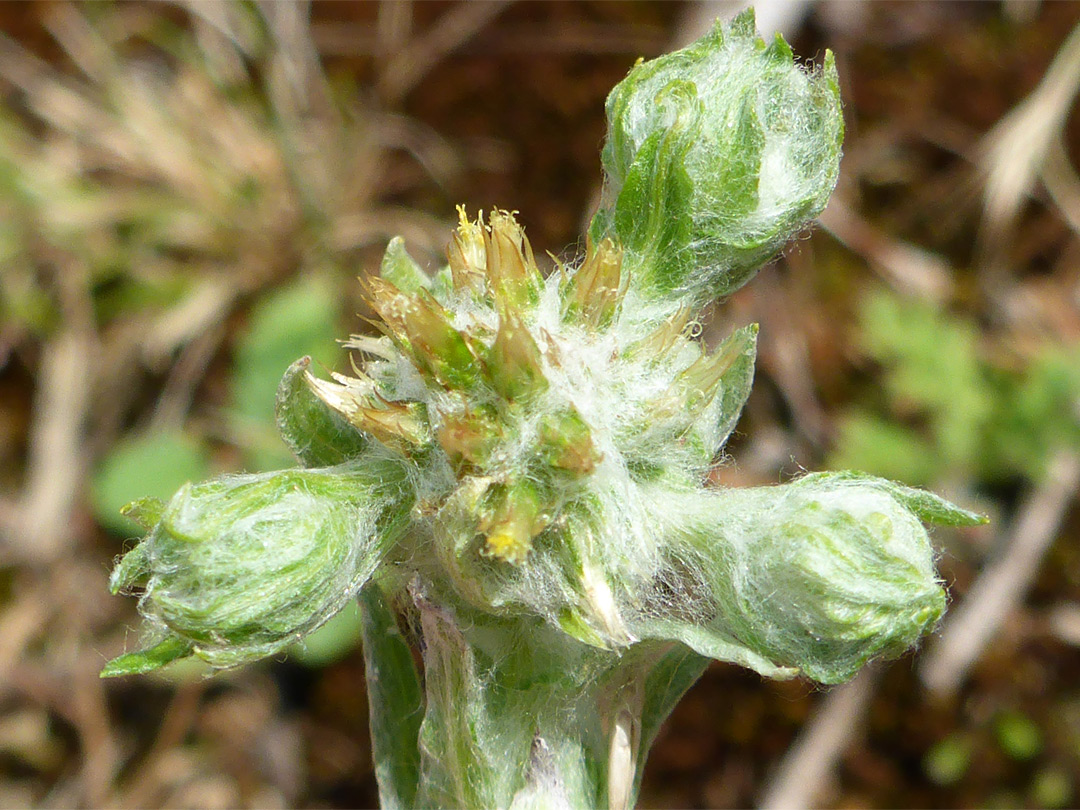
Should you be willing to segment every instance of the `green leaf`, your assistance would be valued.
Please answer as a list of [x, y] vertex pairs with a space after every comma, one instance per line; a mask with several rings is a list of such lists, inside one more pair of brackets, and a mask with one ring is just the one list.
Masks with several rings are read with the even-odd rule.
[[373, 752], [381, 805], [386, 810], [403, 810], [414, 807], [420, 780], [420, 755], [419, 742], [421, 723], [424, 716], [424, 699], [419, 678], [409, 645], [404, 639], [377, 583], [371, 582], [360, 593], [365, 670], [370, 708], [370, 722]]
[[[116, 444], [102, 460], [91, 479], [91, 499], [97, 521], [115, 534], [130, 535], [136, 531], [153, 499], [167, 499], [185, 482], [205, 478], [210, 472], [209, 450], [187, 434], [169, 432], [165, 433], [150, 433], [126, 439]], [[128, 505], [140, 504], [128, 514]]]
[[780, 680], [789, 679], [798, 675], [800, 671], [798, 667], [777, 665], [766, 657], [714, 627], [700, 627], [688, 622], [667, 621], [659, 620], [642, 624], [640, 629], [643, 638], [676, 640], [697, 654], [708, 659], [733, 663], [753, 670], [762, 676]]
[[[616, 202], [614, 213], [614, 229], [626, 252], [626, 261], [631, 271], [631, 283], [654, 286], [667, 293], [681, 285], [690, 271], [691, 255], [688, 249], [693, 227], [690, 211], [693, 184], [686, 168], [687, 156], [700, 130], [699, 111], [695, 117], [691, 98], [685, 103], [690, 109], [676, 119], [669, 129], [654, 133], [642, 143], [636, 159], [630, 168]], [[671, 95], [695, 95], [694, 87], [684, 84], [671, 87]]]
[[123, 555], [117, 562], [110, 576], [109, 584], [111, 593], [115, 595], [124, 589], [134, 585], [149, 573], [150, 563], [148, 553], [149, 547], [147, 543], [140, 542]]
[[100, 677], [105, 678], [136, 674], [143, 674], [154, 671], [191, 654], [192, 648], [191, 644], [173, 636], [169, 636], [158, 644], [148, 649], [119, 656], [108, 663], [101, 671]]
[[719, 355], [730, 350], [734, 353], [734, 358], [722, 377], [716, 405], [715, 427], [710, 431], [709, 440], [714, 454], [725, 443], [737, 424], [752, 389], [755, 370], [758, 324], [751, 324], [736, 331], [717, 347], [715, 354]]
[[380, 266], [380, 276], [405, 293], [414, 294], [429, 288], [431, 280], [406, 250], [402, 237], [396, 235], [389, 242]]
[[636, 480], [646, 481], [667, 470], [686, 469], [699, 476], [711, 465], [734, 429], [751, 391], [754, 373], [758, 325], [752, 324], [735, 331], [710, 353], [702, 352], [698, 346], [682, 345], [688, 350], [680, 361], [685, 367], [673, 376], [671, 382], [663, 393], [653, 398], [634, 420], [626, 419], [619, 438], [622, 452]]
[[[641, 722], [641, 742], [639, 762], [643, 762], [663, 723], [680, 699], [701, 676], [709, 664], [711, 659], [681, 645], [676, 645], [671, 651], [664, 655], [656, 665], [650, 669], [646, 677]], [[638, 766], [634, 793], [635, 797], [639, 790], [644, 768]]]
[[120, 510], [122, 515], [136, 522], [144, 531], [150, 531], [160, 520], [165, 510], [165, 503], [161, 498], [147, 496], [136, 500], [129, 503]]
[[[502, 786], [494, 778], [501, 757], [507, 757], [507, 750], [497, 751], [485, 745], [492, 731], [486, 715], [490, 710], [484, 699], [487, 685], [477, 665], [476, 656], [449, 612], [443, 613], [435, 605], [420, 604], [423, 641], [425, 691], [427, 698], [425, 714], [420, 727], [420, 777], [416, 806], [477, 808], [501, 806], [494, 798]], [[503, 742], [520, 748], [520, 733]], [[512, 690], [507, 690], [510, 706], [514, 708]]]
[[953, 527], [983, 525], [989, 521], [986, 516], [960, 507], [933, 493], [855, 471], [831, 471], [809, 474], [800, 479], [799, 484], [812, 485], [842, 486], [849, 485], [872, 487], [886, 492], [923, 521], [928, 523]]
[[354, 427], [317, 397], [305, 381], [305, 373], [311, 365], [311, 357], [303, 357], [288, 367], [278, 386], [275, 413], [278, 430], [285, 443], [304, 467], [333, 466], [361, 456], [370, 444], [365, 435]]

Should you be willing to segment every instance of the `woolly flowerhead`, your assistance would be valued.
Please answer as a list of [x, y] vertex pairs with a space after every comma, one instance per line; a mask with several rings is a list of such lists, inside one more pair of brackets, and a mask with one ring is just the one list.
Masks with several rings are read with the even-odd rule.
[[612, 571], [632, 571], [635, 578], [647, 577], [656, 556], [655, 541], [644, 534], [611, 534], [609, 516], [636, 512], [636, 482], [664, 479], [697, 482], [713, 463], [750, 390], [756, 342], [756, 325], [741, 329], [710, 351], [696, 339], [693, 312], [687, 307], [646, 328], [623, 311], [629, 281], [620, 248], [608, 238], [592, 244], [577, 266], [557, 266], [545, 276], [540, 270], [522, 228], [511, 213], [499, 211], [471, 220], [464, 212], [448, 250], [448, 268], [429, 279], [395, 240], [388, 249], [380, 277], [367, 282], [369, 303], [382, 337], [355, 337], [348, 343], [361, 356], [354, 375], [322, 380], [307, 373], [308, 386], [337, 416], [412, 462], [419, 472], [420, 521], [442, 565], [433, 578], [447, 577], [457, 592], [476, 607], [493, 610], [528, 609], [563, 627], [583, 610], [605, 639], [626, 638], [608, 605]]
[[149, 526], [149, 535], [123, 558], [110, 579], [113, 592], [144, 582], [139, 608], [150, 627], [150, 648], [114, 660], [102, 674], [115, 675], [157, 668], [172, 659], [194, 655], [221, 669], [273, 654], [313, 630], [341, 609], [369, 578], [395, 533], [401, 495], [408, 490], [399, 469], [373, 459], [363, 471], [346, 468], [223, 477], [209, 482], [185, 486], [166, 504], [150, 500], [135, 503], [128, 512]]
[[852, 473], [810, 475], [785, 486], [688, 494], [679, 500], [678, 517], [664, 519], [674, 539], [669, 549], [667, 602], [649, 605], [642, 620], [645, 635], [657, 632], [649, 624], [656, 623], [706, 654], [740, 662], [772, 677], [801, 673], [822, 683], [837, 683], [847, 680], [875, 656], [895, 657], [907, 650], [936, 625], [946, 606], [946, 594], [935, 570], [935, 554], [922, 520], [957, 525], [976, 525], [985, 519], [928, 494], [880, 479]]
[[591, 225], [592, 236], [615, 235], [623, 246], [642, 298], [698, 302], [729, 294], [743, 284], [824, 207], [837, 181], [843, 129], [837, 73], [832, 55], [828, 51], [821, 69], [809, 71], [795, 64], [791, 49], [779, 35], [768, 45], [757, 35], [752, 9], [728, 24], [718, 22], [710, 34], [684, 49], [637, 65], [608, 97], [608, 135], [602, 158], [605, 175], [605, 202]]

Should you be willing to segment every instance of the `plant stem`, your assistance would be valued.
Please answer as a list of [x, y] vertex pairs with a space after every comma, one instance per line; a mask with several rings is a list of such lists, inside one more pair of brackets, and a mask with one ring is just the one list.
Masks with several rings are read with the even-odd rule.
[[647, 641], [615, 652], [586, 645], [538, 620], [492, 618], [444, 598], [437, 601], [416, 581], [410, 590], [417, 613], [424, 667], [423, 695], [407, 646], [376, 588], [370, 585], [362, 595], [374, 754], [383, 807], [528, 808], [604, 808], [627, 810], [636, 798], [645, 755], [661, 722], [684, 691], [699, 676], [707, 661], [679, 645]]

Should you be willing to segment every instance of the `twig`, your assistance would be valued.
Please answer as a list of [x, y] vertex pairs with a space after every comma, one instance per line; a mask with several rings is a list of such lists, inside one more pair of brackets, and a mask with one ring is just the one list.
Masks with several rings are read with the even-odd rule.
[[817, 396], [811, 369], [806, 335], [798, 329], [797, 306], [785, 284], [781, 284], [773, 268], [765, 268], [758, 278], [754, 299], [757, 318], [764, 325], [759, 355], [791, 410], [797, 431], [819, 450], [825, 442], [827, 419], [824, 409]]
[[54, 605], [53, 601], [41, 599], [37, 593], [31, 592], [24, 595], [12, 605], [7, 607], [0, 616], [0, 700], [4, 700], [11, 686], [11, 677], [27, 646], [40, 633], [52, 614]]
[[103, 805], [119, 764], [116, 745], [109, 721], [103, 684], [98, 674], [99, 663], [93, 653], [83, 655], [71, 674], [74, 682], [73, 697], [73, 709], [83, 755], [81, 773], [83, 799], [88, 807], [99, 807]]
[[852, 681], [831, 691], [825, 698], [815, 716], [801, 732], [795, 743], [789, 748], [768, 786], [759, 806], [763, 810], [796, 810], [809, 807], [830, 776], [837, 761], [860, 731], [864, 714], [875, 692], [880, 672], [875, 666], [868, 666]]
[[900, 292], [936, 302], [942, 301], [948, 295], [952, 273], [947, 263], [934, 254], [909, 243], [902, 241], [875, 227], [860, 217], [836, 193], [818, 219], [821, 225], [846, 247], [867, 259], [871, 266], [877, 268], [889, 283]]
[[172, 368], [156, 404], [149, 428], [149, 432], [176, 430], [181, 428], [189, 410], [197, 387], [225, 337], [226, 331], [222, 324], [217, 324], [205, 333], [197, 337], [187, 344]]
[[83, 329], [68, 328], [45, 345], [38, 375], [39, 385], [34, 404], [34, 420], [31, 431], [27, 479], [19, 506], [17, 526], [7, 539], [10, 550], [23, 559], [41, 562], [54, 558], [71, 542], [70, 515], [82, 479], [84, 460], [80, 451], [89, 404], [92, 343], [90, 335]]
[[122, 808], [132, 808], [147, 807], [154, 803], [157, 792], [162, 785], [162, 769], [168, 754], [184, 741], [196, 719], [204, 689], [203, 683], [197, 681], [181, 684], [174, 694], [153, 744], [136, 771], [126, 780], [128, 787], [109, 799], [108, 806]]
[[500, 13], [508, 4], [507, 0], [499, 0], [495, 2], [466, 2], [455, 5], [448, 11], [425, 33], [415, 37], [387, 64], [378, 81], [380, 95], [392, 106], [403, 98], [440, 59], [474, 35]]
[[1004, 554], [984, 570], [959, 606], [953, 610], [941, 634], [922, 660], [920, 675], [925, 686], [937, 696], [949, 696], [958, 689], [972, 666], [992, 639], [1005, 619], [1022, 600], [1037, 571], [1080, 484], [1080, 455], [1060, 450], [1048, 465], [1046, 479], [1024, 502], [1012, 527]]

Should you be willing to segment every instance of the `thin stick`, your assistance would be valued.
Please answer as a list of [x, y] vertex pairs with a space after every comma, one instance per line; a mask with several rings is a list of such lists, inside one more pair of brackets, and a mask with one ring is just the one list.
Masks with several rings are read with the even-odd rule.
[[463, 3], [452, 7], [428, 30], [412, 39], [410, 43], [399, 50], [396, 56], [388, 62], [378, 82], [380, 94], [392, 106], [401, 100], [419, 81], [422, 77], [444, 57], [473, 36], [501, 12], [508, 4], [507, 0], [498, 0], [497, 2]]
[[70, 328], [62, 332], [45, 346], [38, 375], [39, 385], [35, 398], [27, 478], [20, 504], [16, 530], [9, 539], [11, 549], [20, 559], [42, 561], [53, 559], [72, 542], [70, 515], [82, 481], [84, 462], [80, 449], [90, 402], [92, 344], [90, 336], [85, 330]]
[[898, 239], [862, 218], [836, 193], [819, 217], [820, 224], [845, 246], [864, 257], [872, 267], [880, 272], [891, 285], [900, 292], [938, 303], [948, 296], [952, 271], [948, 264], [938, 256], [917, 246]]
[[100, 664], [95, 654], [88, 652], [69, 675], [73, 677], [72, 692], [73, 712], [77, 720], [76, 725], [83, 756], [81, 772], [82, 794], [85, 804], [90, 807], [102, 807], [119, 765], [117, 746], [109, 719], [103, 683], [98, 674]]
[[762, 810], [796, 810], [809, 807], [830, 777], [836, 762], [860, 731], [864, 714], [875, 692], [879, 676], [879, 669], [869, 665], [853, 680], [829, 692], [823, 701], [816, 714], [784, 756], [759, 805]]
[[922, 660], [920, 675], [925, 686], [938, 697], [950, 696], [958, 689], [972, 666], [992, 639], [1007, 616], [1018, 606], [1038, 571], [1042, 559], [1056, 535], [1067, 508], [1080, 485], [1080, 455], [1061, 450], [1052, 458], [1043, 482], [1024, 502], [1012, 527], [1004, 554], [984, 570], [959, 606], [953, 610], [941, 634]]
[[176, 690], [159, 728], [158, 734], [142, 762], [131, 776], [127, 779], [124, 787], [107, 802], [108, 806], [120, 808], [135, 808], [151, 806], [162, 784], [162, 766], [168, 753], [183, 742], [195, 722], [204, 690], [203, 682], [182, 683]]

